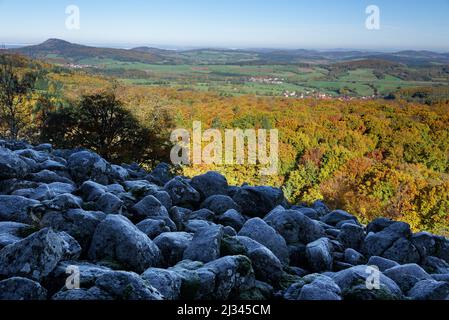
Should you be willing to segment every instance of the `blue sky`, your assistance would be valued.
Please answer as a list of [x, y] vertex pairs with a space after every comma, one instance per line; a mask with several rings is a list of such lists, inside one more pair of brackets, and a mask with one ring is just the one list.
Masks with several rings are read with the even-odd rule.
[[[218, 0], [132, 0], [123, 1], [91, 0], [38, 0], [0, 0], [0, 43], [37, 43], [49, 38], [60, 38], [70, 41], [86, 44], [123, 46], [148, 45], [191, 47], [237, 47], [241, 48], [260, 47], [311, 48], [322, 49], [347, 48], [386, 50], [405, 49], [422, 49], [449, 51], [449, 0], [433, 0], [429, 1], [411, 0]], [[369, 30], [365, 29], [366, 7], [373, 4], [380, 8], [381, 30]], [[80, 8], [80, 30], [67, 30], [65, 26], [66, 15], [65, 7], [73, 4]]]

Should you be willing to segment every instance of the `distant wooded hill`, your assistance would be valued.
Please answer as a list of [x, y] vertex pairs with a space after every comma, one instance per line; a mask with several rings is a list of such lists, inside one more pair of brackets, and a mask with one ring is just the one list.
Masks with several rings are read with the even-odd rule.
[[404, 51], [393, 53], [370, 52], [364, 51], [328, 51], [306, 50], [302, 49], [296, 50], [263, 49], [241, 50], [217, 49], [201, 49], [177, 51], [146, 47], [126, 49], [103, 48], [74, 44], [60, 39], [50, 39], [41, 44], [8, 50], [34, 58], [58, 60], [62, 62], [76, 63], [83, 60], [93, 58], [156, 64], [282, 64], [315, 63], [327, 63], [365, 59], [372, 59], [412, 65], [449, 64], [449, 53], [439, 53], [428, 51]]

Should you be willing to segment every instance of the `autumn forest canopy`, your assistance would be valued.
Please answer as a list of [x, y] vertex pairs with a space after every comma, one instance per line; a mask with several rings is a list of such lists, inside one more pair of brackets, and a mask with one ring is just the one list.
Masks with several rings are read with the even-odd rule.
[[[1, 53], [0, 61], [0, 136], [6, 139], [24, 139], [33, 143], [50, 142], [60, 148], [90, 148], [114, 163], [136, 162], [149, 168], [162, 161], [169, 161], [171, 131], [175, 128], [192, 128], [192, 121], [201, 121], [205, 127], [223, 130], [230, 128], [249, 128], [279, 129], [279, 174], [274, 176], [260, 176], [257, 166], [188, 166], [176, 168], [183, 175], [194, 176], [212, 169], [223, 173], [231, 184], [271, 185], [282, 187], [287, 198], [293, 203], [311, 203], [320, 198], [333, 207], [345, 209], [365, 222], [383, 216], [407, 222], [416, 229], [449, 235], [449, 111], [448, 66], [407, 66], [386, 61], [382, 66], [370, 60], [354, 63], [335, 63], [325, 66], [295, 65], [294, 70], [302, 69], [308, 78], [299, 79], [302, 73], [289, 74], [286, 70], [294, 67], [274, 63], [269, 67], [253, 62], [239, 62], [240, 66], [221, 61], [219, 66], [210, 66], [210, 53], [197, 53], [193, 78], [196, 85], [186, 85], [187, 75], [179, 71], [180, 65], [169, 67], [151, 65], [146, 69], [136, 60], [127, 67], [120, 61], [100, 61], [101, 67], [85, 60], [76, 68], [68, 62], [59, 63], [55, 55], [51, 61], [35, 60], [21, 55]], [[328, 98], [319, 98], [313, 95], [300, 97], [292, 82], [310, 92], [321, 88]], [[236, 69], [242, 74], [243, 63], [247, 72], [255, 75], [235, 75]], [[346, 85], [333, 88], [339, 80]], [[303, 86], [310, 81], [317, 88]], [[276, 85], [274, 78], [285, 79]], [[278, 72], [284, 76], [267, 76]], [[205, 89], [198, 83], [208, 82]], [[295, 95], [284, 94], [296, 90]]]

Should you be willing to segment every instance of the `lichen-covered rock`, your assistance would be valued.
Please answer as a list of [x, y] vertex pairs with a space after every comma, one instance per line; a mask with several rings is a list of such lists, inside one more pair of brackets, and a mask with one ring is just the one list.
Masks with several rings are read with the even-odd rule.
[[33, 281], [29, 279], [18, 277], [14, 277], [1, 281], [0, 282], [0, 300], [11, 300], [15, 301], [20, 300], [25, 300], [29, 301], [36, 300], [47, 300], [47, 293], [46, 289], [41, 286], [38, 282]]
[[119, 198], [115, 195], [111, 193], [106, 193], [99, 197], [99, 198], [96, 203], [96, 209], [105, 213], [106, 214], [121, 214], [124, 204], [124, 202]]
[[253, 217], [262, 217], [266, 216], [269, 212], [279, 205], [283, 204], [285, 200], [284, 195], [281, 189], [274, 188], [270, 187], [261, 186], [255, 187], [245, 186], [238, 189], [234, 194], [233, 199], [242, 210], [241, 212], [245, 215]]
[[88, 254], [90, 259], [94, 261], [111, 260], [118, 263], [127, 270], [135, 271], [140, 273], [151, 267], [156, 266], [160, 263], [160, 250], [152, 241], [125, 217], [118, 215], [108, 215], [96, 228]]
[[250, 260], [244, 256], [227, 256], [210, 262], [204, 265], [202, 269], [212, 272], [215, 276], [215, 286], [212, 298], [219, 300], [225, 300], [233, 296], [238, 296], [240, 292], [242, 292], [254, 287], [255, 281], [254, 272]]
[[362, 254], [355, 250], [350, 248], [347, 248], [344, 253], [344, 261], [352, 265], [360, 265], [365, 263], [366, 261], [365, 257]]
[[106, 273], [98, 278], [95, 283], [96, 287], [105, 292], [117, 300], [129, 300], [133, 301], [140, 300], [163, 300], [163, 296], [145, 280], [136, 274], [131, 272], [116, 271], [112, 272]]
[[43, 204], [48, 210], [63, 211], [71, 209], [79, 209], [83, 206], [83, 202], [82, 199], [72, 194], [68, 193], [58, 195], [51, 200], [43, 201]]
[[31, 224], [33, 223], [31, 212], [32, 212], [32, 208], [37, 206], [41, 203], [38, 201], [29, 199], [19, 196], [0, 195], [0, 221], [12, 221], [20, 223]]
[[87, 202], [97, 201], [99, 198], [107, 192], [107, 187], [93, 181], [86, 181], [81, 185], [80, 190], [80, 192], [84, 200]]
[[272, 227], [281, 234], [288, 244], [292, 244], [300, 242], [306, 244], [319, 239], [324, 236], [324, 230], [319, 224], [306, 216], [299, 211], [295, 210], [286, 210], [281, 207], [275, 209], [264, 218], [264, 221], [268, 223]]
[[4, 247], [17, 242], [21, 240], [25, 237], [26, 233], [30, 232], [34, 228], [31, 226], [26, 224], [14, 222], [0, 222], [0, 249], [4, 248]]
[[43, 229], [18, 242], [5, 247], [0, 252], [0, 276], [9, 277], [19, 276], [39, 281], [50, 273], [56, 266], [63, 257], [64, 253], [64, 240], [56, 233], [49, 229]]
[[0, 147], [0, 179], [22, 178], [26, 176], [30, 172], [30, 168], [28, 164], [24, 160], [24, 159], [15, 153], [7, 149]]
[[440, 281], [436, 281], [432, 279], [425, 279], [427, 280], [422, 280], [416, 283], [413, 287], [409, 292], [408, 295], [411, 299], [416, 300], [446, 300], [449, 295], [449, 283]]
[[68, 168], [71, 175], [74, 181], [78, 183], [82, 183], [88, 180], [91, 180], [100, 184], [106, 185], [113, 181], [116, 176], [110, 164], [105, 160], [95, 153], [87, 151], [80, 151], [72, 154], [68, 159]]
[[200, 200], [200, 196], [199, 192], [194, 189], [186, 180], [180, 177], [176, 177], [171, 180], [165, 184], [164, 189], [170, 196], [172, 200], [173, 205], [194, 204], [198, 203]]
[[43, 227], [50, 227], [57, 231], [64, 231], [66, 232], [76, 239], [83, 249], [85, 251], [87, 251], [90, 245], [94, 233], [98, 225], [106, 216], [103, 212], [95, 212], [85, 211], [81, 209], [72, 209], [64, 212], [51, 211], [45, 214], [40, 222]]
[[281, 261], [267, 248], [254, 240], [243, 236], [239, 236], [235, 238], [243, 245], [247, 253], [244, 255], [247, 255], [251, 261], [257, 279], [266, 282], [275, 286], [278, 286], [283, 274], [283, 267]]
[[363, 245], [364, 240], [366, 236], [363, 228], [359, 226], [350, 223], [346, 223], [341, 227], [341, 231], [338, 237], [339, 242], [346, 248], [351, 248], [355, 250], [360, 251]]
[[224, 214], [226, 211], [231, 210], [235, 210], [238, 212], [242, 211], [241, 210], [240, 206], [236, 204], [232, 198], [228, 196], [224, 195], [213, 195], [209, 197], [201, 204], [201, 208], [205, 208], [208, 209], [218, 215]]
[[153, 196], [149, 195], [144, 198], [133, 207], [133, 209], [137, 214], [141, 218], [145, 218], [143, 219], [150, 218], [161, 217], [170, 218], [167, 209], [162, 205], [160, 201]]
[[353, 216], [345, 211], [341, 210], [335, 210], [328, 214], [323, 217], [322, 217], [321, 221], [329, 225], [336, 226], [339, 222], [343, 221], [352, 220], [357, 221], [356, 217]]
[[220, 215], [216, 218], [216, 222], [224, 226], [229, 226], [238, 231], [242, 228], [245, 222], [246, 222], [244, 217], [237, 211], [234, 209], [230, 209]]
[[181, 276], [177, 273], [173, 271], [164, 269], [150, 268], [144, 272], [141, 276], [145, 280], [153, 287], [159, 291], [163, 296], [165, 300], [175, 300], [179, 299], [181, 291], [182, 280]]
[[284, 294], [284, 298], [287, 300], [318, 301], [337, 301], [342, 300], [341, 295], [341, 291], [337, 284], [329, 277], [323, 275], [317, 274], [313, 274], [303, 278], [301, 282], [293, 284], [288, 288]]
[[149, 238], [153, 240], [158, 236], [164, 233], [169, 232], [170, 232], [170, 229], [163, 220], [146, 219], [142, 221], [136, 225], [139, 230], [146, 234]]
[[201, 229], [196, 232], [191, 241], [187, 247], [184, 252], [183, 257], [186, 260], [200, 261], [206, 263], [218, 259], [220, 255], [221, 242], [223, 237], [223, 230], [222, 226], [213, 225]]
[[369, 260], [367, 264], [370, 266], [374, 266], [378, 268], [379, 270], [383, 272], [389, 269], [400, 265], [395, 261], [391, 260], [381, 257], [376, 256], [372, 256]]
[[397, 284], [393, 280], [381, 273], [378, 274], [379, 278], [379, 289], [373, 290], [367, 286], [367, 282], [371, 284], [370, 277], [373, 277], [372, 269], [368, 266], [360, 265], [329, 275], [342, 290], [342, 296], [347, 299], [368, 300], [377, 300], [381, 299], [388, 300], [402, 299], [403, 295], [401, 290]]
[[312, 271], [317, 272], [329, 271], [332, 270], [333, 264], [333, 257], [332, 255], [333, 251], [333, 247], [328, 238], [322, 238], [310, 243], [306, 247], [306, 254], [308, 261], [308, 263]]
[[415, 264], [408, 264], [406, 265], [402, 265], [394, 267], [385, 271], [384, 274], [391, 279], [396, 282], [397, 285], [401, 288], [402, 292], [406, 293], [417, 283], [422, 280], [427, 280], [431, 279], [430, 275], [423, 269], [419, 266]]
[[154, 243], [157, 245], [161, 253], [162, 260], [162, 264], [168, 267], [174, 266], [183, 259], [184, 253], [187, 248], [190, 244], [194, 235], [184, 232], [167, 232], [161, 234], [154, 239]]
[[213, 195], [227, 195], [228, 182], [225, 177], [220, 174], [216, 172], [208, 172], [208, 173], [201, 175], [192, 178], [191, 183], [192, 187], [196, 189], [200, 194], [203, 200]]
[[[398, 223], [393, 223], [376, 233], [369, 233], [364, 242], [363, 247], [363, 251], [368, 257], [375, 256], [384, 256], [383, 254], [398, 240], [402, 238], [406, 239], [407, 237], [411, 237], [411, 231], [409, 225], [401, 222], [396, 222]], [[394, 260], [390, 258], [386, 257], [392, 260]]]
[[255, 218], [248, 220], [238, 234], [240, 236], [245, 236], [250, 238], [254, 240], [263, 245], [272, 251], [279, 259], [282, 263], [287, 264], [289, 263], [289, 254], [287, 245], [284, 239], [275, 229], [270, 226], [263, 220], [259, 218]]
[[423, 260], [421, 265], [428, 273], [435, 274], [449, 274], [449, 263], [439, 258], [432, 256], [428, 256]]

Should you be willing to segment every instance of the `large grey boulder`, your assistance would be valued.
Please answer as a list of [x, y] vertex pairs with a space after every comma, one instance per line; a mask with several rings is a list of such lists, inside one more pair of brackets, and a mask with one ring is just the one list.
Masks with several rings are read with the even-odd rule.
[[245, 186], [238, 189], [234, 194], [233, 199], [241, 208], [243, 214], [253, 217], [264, 217], [272, 210], [279, 205], [283, 204], [285, 200], [284, 195], [281, 189], [269, 187], [261, 186], [255, 187]]
[[191, 186], [197, 190], [200, 194], [203, 200], [213, 195], [227, 195], [228, 182], [227, 182], [226, 178], [217, 172], [212, 172], [212, 171], [205, 174], [194, 177], [191, 181]]
[[347, 248], [344, 252], [344, 262], [348, 263], [352, 265], [360, 265], [365, 263], [366, 261], [365, 257], [362, 254], [355, 250], [351, 248]]
[[144, 272], [141, 277], [145, 280], [153, 287], [159, 291], [163, 296], [165, 300], [176, 300], [180, 297], [182, 281], [182, 277], [177, 273], [173, 271], [164, 269], [150, 268]]
[[40, 151], [37, 151], [30, 148], [30, 149], [17, 150], [13, 152], [22, 157], [26, 158], [31, 159], [36, 162], [40, 163], [50, 159], [48, 158], [50, 158], [48, 153]]
[[114, 271], [107, 267], [94, 264], [87, 262], [67, 260], [68, 261], [61, 261], [49, 275], [45, 279], [43, 283], [48, 289], [50, 294], [60, 291], [61, 289], [72, 289], [71, 287], [67, 288], [67, 284], [71, 285], [75, 284], [70, 281], [69, 276], [75, 274], [75, 272], [79, 272], [79, 280], [80, 288], [90, 288], [94, 286], [96, 281], [100, 276]]
[[357, 221], [357, 218], [343, 210], [335, 210], [321, 218], [321, 221], [327, 224], [332, 226], [336, 226], [339, 222], [344, 221], [350, 220]]
[[285, 239], [288, 244], [302, 243], [307, 244], [321, 238], [325, 235], [323, 228], [316, 222], [306, 216], [299, 211], [295, 210], [286, 210], [282, 207], [278, 207], [268, 214], [264, 219], [264, 221], [276, 230]]
[[365, 239], [363, 246], [363, 251], [368, 257], [375, 256], [383, 256], [384, 252], [390, 248], [398, 239], [402, 238], [406, 238], [411, 236], [411, 232], [410, 227], [407, 223], [397, 222], [391, 224], [387, 227], [376, 233], [369, 233]]
[[74, 153], [68, 158], [68, 162], [67, 166], [69, 170], [71, 176], [74, 181], [78, 183], [82, 183], [88, 180], [92, 180], [93, 181], [101, 184], [106, 185], [113, 181], [115, 177], [115, 174], [110, 164], [105, 160], [95, 153], [87, 151], [82, 151]]
[[97, 200], [96, 205], [96, 209], [105, 213], [106, 214], [121, 214], [125, 202], [115, 195], [111, 193], [105, 193]]
[[97, 227], [92, 239], [92, 242], [88, 254], [90, 259], [94, 261], [111, 260], [118, 263], [128, 270], [135, 271], [141, 273], [150, 267], [157, 266], [160, 261], [160, 250], [151, 240], [125, 217], [118, 215], [108, 215]]
[[144, 198], [133, 207], [133, 209], [139, 217], [144, 219], [149, 218], [161, 217], [166, 218], [170, 218], [167, 210], [158, 199], [151, 195]]
[[33, 281], [29, 279], [18, 277], [14, 277], [1, 281], [0, 282], [0, 300], [11, 300], [15, 301], [22, 300], [30, 301], [37, 300], [47, 300], [47, 293], [46, 289], [41, 286], [38, 282]]
[[383, 230], [391, 225], [395, 223], [395, 222], [387, 218], [381, 217], [382, 218], [378, 218], [369, 223], [366, 228], [367, 233], [372, 233], [370, 232], [377, 233]]
[[206, 263], [217, 259], [220, 257], [221, 243], [223, 236], [223, 227], [218, 225], [211, 225], [211, 226], [203, 228], [197, 231], [193, 237], [193, 238], [184, 252], [183, 257], [184, 260], [200, 261]]
[[5, 247], [0, 252], [0, 276], [8, 277], [19, 276], [39, 281], [53, 270], [62, 258], [65, 252], [64, 247], [65, 243], [61, 236], [49, 229], [43, 229], [18, 242]]
[[341, 227], [341, 231], [338, 237], [339, 242], [346, 248], [351, 248], [360, 251], [363, 245], [364, 240], [366, 236], [363, 228], [357, 225], [353, 224], [346, 223]]
[[205, 208], [208, 209], [218, 215], [224, 214], [226, 211], [231, 210], [235, 210], [238, 212], [242, 211], [241, 210], [240, 206], [236, 204], [232, 198], [228, 196], [224, 195], [213, 195], [209, 197], [201, 204], [201, 208]]
[[58, 195], [51, 200], [47, 200], [42, 202], [46, 209], [51, 210], [60, 211], [64, 211], [72, 209], [79, 209], [83, 206], [83, 202], [82, 199], [72, 194], [68, 193]]
[[147, 301], [150, 300], [163, 300], [163, 296], [153, 287], [146, 281], [136, 274], [131, 272], [117, 271], [106, 273], [98, 278], [95, 283], [95, 286], [111, 295], [115, 300], [128, 300], [132, 301], [143, 300]]
[[408, 264], [406, 265], [402, 265], [394, 267], [385, 271], [384, 274], [391, 279], [396, 282], [396, 283], [401, 289], [405, 294], [417, 283], [422, 280], [428, 280], [432, 277], [423, 269], [419, 266], [415, 264]]
[[214, 272], [202, 268], [204, 264], [197, 261], [183, 260], [175, 266], [167, 269], [174, 272], [180, 276], [182, 281], [181, 288], [180, 299], [185, 300], [212, 300], [212, 295], [215, 289], [215, 280], [216, 276]]
[[420, 256], [418, 251], [411, 241], [404, 238], [400, 238], [394, 242], [392, 246], [385, 251], [382, 255], [384, 257], [395, 261], [401, 264], [415, 263], [419, 263], [420, 260]]
[[224, 226], [229, 226], [233, 228], [237, 231], [239, 231], [243, 226], [246, 220], [245, 219], [239, 212], [234, 209], [230, 209], [220, 215], [216, 218], [216, 222]]
[[31, 175], [30, 180], [37, 182], [46, 183], [48, 183], [46, 184], [57, 182], [66, 183], [70, 184], [73, 183], [69, 178], [62, 176], [55, 172], [48, 170], [42, 170], [41, 172], [35, 173]]
[[153, 240], [154, 239], [158, 236], [164, 233], [172, 231], [170, 229], [165, 222], [166, 221], [160, 220], [151, 219], [147, 219], [142, 221], [136, 225], [139, 230], [146, 234], [149, 238]]
[[436, 240], [434, 236], [427, 232], [422, 232], [414, 234], [411, 238], [411, 241], [414, 246], [418, 251], [421, 258], [421, 259], [425, 259], [425, 257], [434, 255], [436, 251]]
[[161, 253], [162, 260], [162, 264], [165, 266], [170, 267], [175, 265], [182, 260], [185, 251], [192, 241], [193, 235], [189, 233], [183, 232], [167, 232], [161, 234], [154, 239], [154, 243], [157, 245]]
[[409, 292], [408, 295], [411, 299], [416, 300], [446, 300], [449, 295], [449, 283], [440, 281], [436, 281], [432, 279], [425, 279], [427, 280], [422, 280], [416, 283], [413, 287]]
[[28, 164], [24, 161], [22, 157], [7, 149], [0, 147], [0, 180], [5, 179], [18, 178], [22, 178], [26, 176], [30, 172], [30, 168]]
[[191, 213], [188, 218], [190, 220], [197, 220], [214, 221], [216, 216], [215, 217], [215, 213], [208, 209], [203, 208], [203, 209], [198, 210]]
[[14, 222], [0, 222], [0, 250], [4, 247], [17, 242], [23, 239], [25, 234], [32, 230], [32, 226], [25, 224]]
[[306, 254], [309, 265], [312, 271], [317, 272], [329, 271], [332, 270], [333, 264], [333, 248], [332, 244], [328, 238], [322, 238], [310, 243], [306, 247]]
[[428, 273], [435, 274], [449, 274], [449, 263], [439, 258], [432, 256], [428, 256], [422, 261], [421, 265]]
[[284, 239], [275, 229], [270, 226], [263, 220], [259, 218], [255, 218], [248, 220], [238, 234], [240, 236], [245, 236], [250, 238], [254, 240], [263, 245], [272, 251], [279, 259], [283, 263], [288, 265], [289, 261], [289, 253], [287, 245]]
[[441, 236], [436, 236], [435, 238], [436, 244], [436, 248], [434, 256], [435, 256], [449, 263], [449, 239]]
[[240, 293], [245, 291], [254, 287], [255, 283], [255, 277], [251, 262], [247, 257], [239, 255], [241, 256], [227, 256], [210, 262], [204, 265], [201, 269], [209, 271], [215, 274], [215, 287], [211, 298], [219, 300], [225, 300], [233, 297], [237, 297]]
[[168, 164], [164, 163], [159, 163], [153, 170], [146, 178], [147, 180], [160, 186], [164, 186], [167, 182], [171, 180], [173, 177], [172, 173], [170, 171], [170, 167]]
[[282, 277], [283, 273], [283, 267], [281, 262], [269, 249], [252, 239], [244, 236], [237, 236], [236, 238], [245, 248], [247, 253], [246, 254], [250, 259], [257, 279], [261, 281], [269, 283], [273, 285], [277, 286]]
[[379, 270], [383, 272], [389, 269], [400, 265], [396, 261], [390, 260], [382, 257], [374, 256], [373, 256], [369, 259], [368, 264], [370, 266], [375, 266], [380, 269]]
[[178, 206], [176, 205], [190, 204], [194, 204], [200, 202], [200, 196], [199, 192], [194, 189], [186, 180], [180, 177], [176, 177], [171, 180], [165, 184], [164, 189], [170, 196], [172, 200], [173, 205]]
[[11, 221], [28, 224], [33, 224], [32, 214], [31, 216], [32, 209], [41, 203], [38, 201], [29, 199], [19, 196], [0, 195], [0, 221]]
[[70, 290], [63, 289], [51, 297], [51, 300], [58, 301], [111, 301], [117, 298], [104, 291], [95, 286], [88, 289], [84, 289]]
[[40, 223], [43, 227], [50, 227], [57, 231], [64, 231], [66, 232], [76, 239], [85, 252], [89, 249], [94, 233], [98, 225], [106, 216], [103, 212], [95, 212], [85, 211], [81, 209], [72, 209], [64, 212], [51, 211], [45, 214]]
[[[341, 289], [343, 297], [354, 299], [363, 299], [363, 297], [372, 297], [372, 299], [400, 299], [403, 297], [402, 292], [398, 285], [391, 279], [382, 273], [378, 273], [380, 289], [370, 290], [365, 283], [370, 282], [370, 277], [373, 277], [372, 269], [368, 266], [361, 265], [346, 269], [330, 275], [330, 276]], [[368, 290], [372, 294], [367, 294]]]
[[59, 232], [58, 234], [62, 239], [63, 240], [62, 245], [63, 255], [61, 260], [76, 260], [80, 258], [82, 251], [82, 249], [79, 243], [72, 236], [65, 232]]
[[148, 195], [151, 195], [155, 193], [159, 190], [159, 187], [153, 184], [146, 180], [129, 180], [122, 183], [126, 191], [133, 195], [134, 197], [139, 199], [144, 197]]
[[69, 194], [74, 192], [75, 188], [72, 184], [68, 184], [59, 182], [55, 182], [48, 184], [40, 184], [37, 188], [33, 189], [25, 189], [17, 190], [11, 195], [22, 196], [35, 200], [41, 201], [50, 200], [56, 197], [56, 196], [68, 193]]
[[93, 181], [86, 181], [81, 185], [80, 189], [80, 193], [85, 201], [88, 202], [96, 201], [103, 195], [107, 192], [107, 187]]
[[289, 287], [285, 292], [284, 297], [288, 300], [317, 301], [337, 301], [342, 300], [341, 295], [341, 291], [337, 284], [329, 277], [324, 275], [317, 274], [313, 274], [303, 278], [303, 283], [296, 283]]

